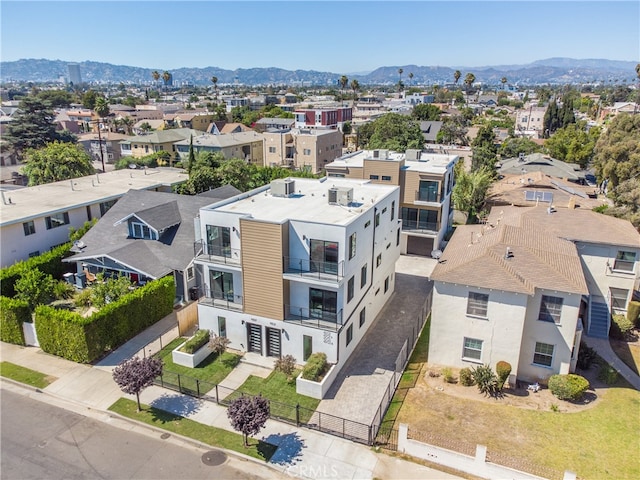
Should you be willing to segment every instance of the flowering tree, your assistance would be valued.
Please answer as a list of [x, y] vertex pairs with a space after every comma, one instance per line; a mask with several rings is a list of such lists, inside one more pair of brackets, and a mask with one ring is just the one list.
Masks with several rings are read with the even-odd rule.
[[248, 436], [257, 434], [264, 426], [269, 416], [269, 401], [260, 395], [255, 397], [246, 396], [242, 396], [234, 400], [230, 405], [227, 411], [227, 415], [234, 429], [243, 434], [244, 447], [248, 447]]
[[141, 408], [140, 404], [139, 393], [147, 387], [152, 385], [155, 378], [162, 374], [163, 365], [161, 359], [152, 357], [139, 359], [137, 356], [120, 363], [113, 371], [113, 378], [123, 392], [129, 394], [135, 394], [137, 401], [137, 411], [140, 412]]

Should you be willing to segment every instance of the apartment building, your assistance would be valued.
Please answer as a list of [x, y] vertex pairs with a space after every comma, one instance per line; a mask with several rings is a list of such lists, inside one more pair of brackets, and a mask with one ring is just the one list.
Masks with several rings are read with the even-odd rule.
[[147, 134], [134, 136], [120, 142], [122, 156], [131, 156], [135, 158], [140, 158], [150, 154], [164, 151], [173, 156], [176, 150], [174, 144], [182, 140], [187, 140], [191, 137], [202, 135], [201, 131], [185, 128], [167, 130], [159, 130]]
[[534, 138], [542, 138], [544, 133], [543, 130], [543, 124], [546, 107], [541, 107], [530, 105], [529, 107], [516, 112], [516, 117], [515, 130], [521, 134], [525, 134]]
[[325, 166], [342, 155], [342, 146], [343, 140], [341, 131], [336, 129], [323, 130], [315, 129], [282, 129], [284, 130], [268, 131], [262, 134], [265, 140], [265, 166], [272, 166], [278, 165], [302, 169], [308, 169], [314, 173], [322, 172]]
[[203, 280], [198, 307], [199, 325], [229, 339], [233, 348], [272, 357], [290, 354], [303, 364], [313, 352], [325, 352], [329, 362], [342, 366], [363, 337], [374, 319], [394, 291], [395, 279], [394, 268], [400, 253], [399, 188], [361, 180], [288, 178], [274, 181], [270, 184], [202, 208], [196, 222], [197, 239], [195, 263]]
[[195, 153], [206, 152], [218, 152], [223, 154], [225, 159], [238, 158], [257, 165], [262, 165], [264, 160], [264, 140], [263, 135], [253, 131], [241, 131], [236, 133], [209, 134], [200, 132], [199, 135], [179, 141], [175, 142], [174, 149], [182, 159], [188, 158], [189, 150], [192, 144]]
[[404, 154], [381, 149], [359, 151], [342, 157], [325, 166], [330, 181], [336, 178], [350, 178], [365, 179], [374, 183], [400, 186], [400, 218], [402, 222], [401, 253], [427, 256], [440, 249], [446, 233], [452, 228], [453, 216], [453, 208], [451, 195], [454, 184], [454, 167], [459, 158], [455, 155], [428, 153], [409, 149]]
[[295, 117], [295, 122], [294, 126], [297, 128], [304, 128], [309, 129], [313, 128], [326, 129], [342, 129], [342, 125], [346, 122], [351, 122], [352, 118], [352, 107], [338, 107], [336, 108], [295, 109], [294, 113]]

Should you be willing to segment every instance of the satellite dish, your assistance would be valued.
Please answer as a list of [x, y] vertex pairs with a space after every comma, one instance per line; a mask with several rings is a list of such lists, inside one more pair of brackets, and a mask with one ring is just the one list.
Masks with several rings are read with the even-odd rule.
[[86, 246], [86, 245], [83, 241], [79, 240], [77, 240], [73, 242], [73, 246], [79, 249], [85, 248]]

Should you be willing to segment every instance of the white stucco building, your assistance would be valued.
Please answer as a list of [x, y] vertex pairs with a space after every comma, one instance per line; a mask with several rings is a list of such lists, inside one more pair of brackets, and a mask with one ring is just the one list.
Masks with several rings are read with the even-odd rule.
[[399, 187], [374, 184], [361, 180], [295, 178], [275, 181], [268, 185], [201, 209], [196, 224], [198, 238], [195, 264], [200, 268], [204, 283], [201, 287], [198, 309], [200, 327], [229, 338], [233, 348], [274, 357], [290, 354], [303, 364], [313, 352], [325, 352], [329, 362], [341, 367], [364, 335], [379, 311], [393, 293], [395, 284], [394, 267], [400, 251]]
[[629, 222], [586, 210], [562, 209], [556, 211], [541, 205], [534, 207], [494, 207], [486, 225], [459, 226], [431, 276], [434, 288], [429, 359], [432, 363], [459, 367], [488, 364], [494, 368], [498, 361], [508, 361], [512, 367], [512, 382], [516, 378], [531, 381], [545, 380], [554, 373], [568, 373], [574, 371], [582, 333], [600, 337], [608, 336], [611, 312], [624, 313], [638, 285], [638, 259], [640, 255], [640, 235]]
[[172, 168], [138, 170], [119, 170], [31, 187], [2, 192], [2, 203], [0, 207], [0, 266], [5, 267], [17, 262], [42, 253], [69, 240], [69, 227], [80, 228], [86, 221], [102, 217], [116, 201], [131, 189], [171, 192], [173, 187], [187, 180], [188, 176], [183, 170]]

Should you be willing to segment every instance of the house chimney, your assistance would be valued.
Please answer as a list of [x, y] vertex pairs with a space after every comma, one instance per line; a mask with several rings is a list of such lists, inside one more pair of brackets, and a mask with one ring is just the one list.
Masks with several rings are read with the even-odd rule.
[[505, 260], [508, 260], [514, 257], [513, 253], [510, 248], [511, 247], [506, 247], [505, 257]]

